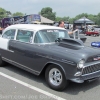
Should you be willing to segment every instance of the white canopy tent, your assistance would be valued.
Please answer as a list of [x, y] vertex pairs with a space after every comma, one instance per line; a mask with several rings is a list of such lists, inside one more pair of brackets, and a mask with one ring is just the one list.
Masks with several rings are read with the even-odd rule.
[[96, 22], [94, 22], [89, 19], [85, 17], [83, 17], [79, 19], [74, 22], [75, 23], [81, 23], [90, 24], [94, 24]]

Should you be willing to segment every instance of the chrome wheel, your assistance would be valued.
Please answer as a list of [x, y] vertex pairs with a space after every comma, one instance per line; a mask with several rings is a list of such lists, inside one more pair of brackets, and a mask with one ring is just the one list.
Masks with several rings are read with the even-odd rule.
[[65, 89], [65, 88], [68, 84], [69, 83], [68, 80], [67, 81], [64, 73], [62, 69], [62, 68], [59, 67], [59, 66], [52, 64], [54, 65], [49, 65], [46, 70], [45, 73], [45, 77], [46, 81], [50, 88], [51, 88], [55, 90], [61, 91], [61, 90]]
[[59, 86], [62, 82], [62, 75], [61, 71], [56, 68], [52, 68], [49, 72], [49, 77], [50, 83], [56, 86]]

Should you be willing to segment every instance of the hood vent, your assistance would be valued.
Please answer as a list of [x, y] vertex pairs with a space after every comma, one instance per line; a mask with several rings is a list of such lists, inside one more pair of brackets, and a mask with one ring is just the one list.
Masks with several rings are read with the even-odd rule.
[[78, 39], [63, 39], [59, 42], [59, 46], [65, 47], [71, 49], [75, 49], [76, 50], [80, 49], [84, 47], [84, 45], [82, 41]]

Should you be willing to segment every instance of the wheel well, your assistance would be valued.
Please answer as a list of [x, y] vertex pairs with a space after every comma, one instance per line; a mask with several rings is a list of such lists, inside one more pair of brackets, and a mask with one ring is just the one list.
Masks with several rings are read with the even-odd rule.
[[61, 67], [60, 65], [52, 63], [47, 63], [49, 64], [46, 64], [41, 72], [41, 74], [44, 74], [45, 76], [45, 72], [46, 68], [50, 66], [51, 65], [58, 66], [59, 67], [64, 71]]

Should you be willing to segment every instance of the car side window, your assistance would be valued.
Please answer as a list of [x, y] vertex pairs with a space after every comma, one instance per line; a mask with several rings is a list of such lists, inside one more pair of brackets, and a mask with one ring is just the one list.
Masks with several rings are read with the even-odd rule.
[[34, 39], [34, 43], [42, 43], [42, 41], [41, 37], [38, 32], [37, 32]]
[[1, 36], [4, 38], [10, 39], [14, 39], [15, 33], [16, 30], [14, 29], [10, 29], [12, 30], [8, 30]]
[[16, 40], [23, 42], [28, 42], [32, 43], [33, 37], [33, 31], [22, 30], [18, 30], [16, 38]]

